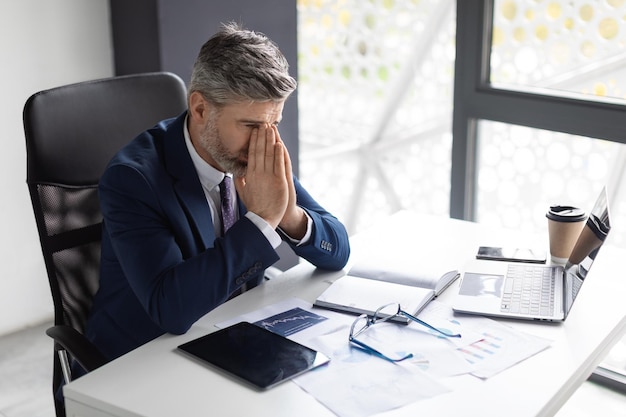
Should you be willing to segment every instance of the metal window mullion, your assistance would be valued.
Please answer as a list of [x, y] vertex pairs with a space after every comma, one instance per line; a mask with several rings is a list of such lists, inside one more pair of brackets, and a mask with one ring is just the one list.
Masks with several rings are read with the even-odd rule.
[[623, 121], [626, 116], [626, 106], [618, 104], [606, 103], [563, 97], [481, 87], [472, 96], [468, 101], [467, 115], [471, 118], [488, 120], [512, 124], [582, 136], [607, 140], [626, 144], [626, 125]]
[[477, 121], [471, 116], [475, 102], [475, 92], [489, 79], [489, 58], [491, 43], [492, 0], [457, 0], [456, 10], [457, 14], [455, 71], [453, 114], [453, 137], [451, 171], [450, 210], [450, 217], [468, 220], [475, 220], [476, 159]]

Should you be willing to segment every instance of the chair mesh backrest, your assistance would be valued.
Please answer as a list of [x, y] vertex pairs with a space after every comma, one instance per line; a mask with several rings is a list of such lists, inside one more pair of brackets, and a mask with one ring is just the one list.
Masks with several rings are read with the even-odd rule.
[[[57, 286], [54, 292], [58, 294], [62, 307], [62, 323], [55, 324], [67, 324], [82, 332], [91, 307], [91, 302], [98, 288], [100, 256], [100, 234], [102, 218], [99, 207], [96, 187], [72, 188], [48, 185], [37, 185], [36, 189], [45, 227], [45, 242], [49, 249], [53, 270], [49, 272], [55, 275], [55, 279], [51, 280], [51, 285]], [[60, 316], [56, 321], [61, 321]]]

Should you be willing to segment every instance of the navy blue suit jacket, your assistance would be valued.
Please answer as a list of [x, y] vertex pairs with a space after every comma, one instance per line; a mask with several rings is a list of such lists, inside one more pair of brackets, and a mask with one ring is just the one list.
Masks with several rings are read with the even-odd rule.
[[[263, 280], [264, 270], [278, 260], [279, 256], [258, 228], [243, 215], [224, 237], [216, 239], [209, 206], [185, 143], [183, 129], [186, 112], [177, 118], [163, 121], [137, 137], [112, 159], [100, 181], [99, 194], [104, 221], [102, 242], [100, 287], [96, 295], [86, 330], [87, 335], [107, 358], [113, 359], [167, 332], [177, 334], [185, 333], [195, 321], [228, 299], [231, 293], [243, 285], [254, 286]], [[298, 205], [304, 208], [313, 220], [312, 236], [308, 244], [293, 247], [295, 253], [318, 267], [329, 269], [342, 269], [349, 258], [349, 242], [344, 226], [318, 204], [294, 178]]]

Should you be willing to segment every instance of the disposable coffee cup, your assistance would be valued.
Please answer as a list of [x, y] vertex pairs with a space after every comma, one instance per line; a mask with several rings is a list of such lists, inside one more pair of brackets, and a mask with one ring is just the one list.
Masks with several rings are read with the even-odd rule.
[[559, 264], [566, 264], [578, 239], [585, 224], [586, 216], [583, 210], [570, 206], [551, 206], [546, 215], [548, 219], [548, 227], [551, 262]]

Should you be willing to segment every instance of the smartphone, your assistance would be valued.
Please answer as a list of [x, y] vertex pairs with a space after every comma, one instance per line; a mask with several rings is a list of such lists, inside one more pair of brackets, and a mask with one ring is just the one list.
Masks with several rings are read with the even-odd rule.
[[512, 262], [546, 263], [547, 254], [545, 250], [538, 249], [520, 248], [494, 247], [484, 246], [480, 246], [476, 255], [476, 259], [493, 260]]

